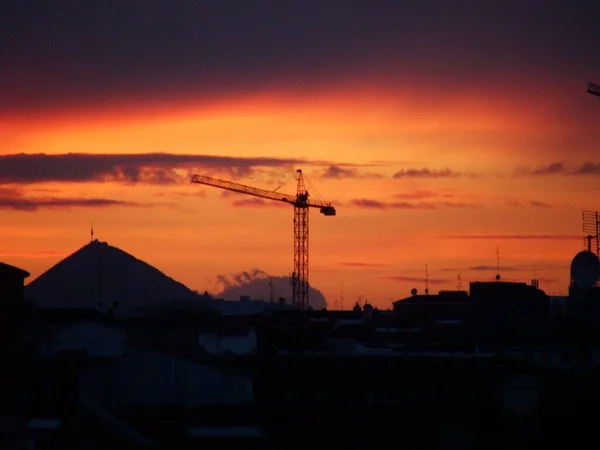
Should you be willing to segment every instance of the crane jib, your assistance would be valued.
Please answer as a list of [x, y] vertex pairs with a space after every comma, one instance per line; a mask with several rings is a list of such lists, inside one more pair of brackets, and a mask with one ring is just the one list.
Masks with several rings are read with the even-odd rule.
[[320, 213], [326, 216], [336, 216], [336, 212], [335, 207], [329, 205], [313, 204], [309, 202], [301, 202], [295, 201], [297, 202], [290, 202], [294, 207], [299, 208], [305, 208], [314, 207], [320, 209]]
[[308, 207], [320, 208], [320, 213], [326, 216], [336, 216], [336, 209], [329, 202], [309, 199], [309, 193], [305, 187], [301, 169], [297, 171], [297, 191], [295, 195], [277, 192], [279, 187], [274, 190], [269, 190], [248, 186], [234, 182], [201, 175], [193, 175], [191, 182], [270, 200], [284, 202], [294, 206], [294, 270], [291, 275], [292, 287], [292, 305], [302, 310], [309, 308], [309, 294], [308, 265], [309, 261], [308, 252]]

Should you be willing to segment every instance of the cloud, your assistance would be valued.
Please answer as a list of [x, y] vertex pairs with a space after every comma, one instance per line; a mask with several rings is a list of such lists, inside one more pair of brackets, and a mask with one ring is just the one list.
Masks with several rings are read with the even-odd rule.
[[474, 208], [480, 205], [467, 203], [442, 201], [440, 202], [419, 202], [413, 203], [404, 201], [402, 202], [387, 202], [370, 199], [353, 199], [349, 203], [355, 207], [369, 209], [376, 209], [380, 210], [395, 209], [422, 210], [431, 210], [445, 207], [466, 208]]
[[354, 267], [362, 267], [366, 268], [369, 267], [381, 267], [385, 266], [384, 264], [380, 263], [357, 262], [341, 262], [340, 264], [341, 266]]
[[426, 203], [417, 203], [419, 204], [404, 202], [384, 202], [376, 200], [370, 199], [354, 199], [350, 201], [351, 205], [356, 207], [370, 209], [377, 209], [381, 210], [390, 209], [433, 209], [437, 208], [434, 205]]
[[[56, 154], [22, 154], [0, 155], [0, 184], [23, 184], [53, 182], [114, 182], [134, 184], [138, 183], [158, 185], [167, 185], [189, 183], [192, 172], [199, 171], [208, 175], [224, 174], [228, 177], [251, 179], [250, 174], [259, 173], [271, 177], [275, 176], [275, 170], [292, 174], [295, 165], [336, 167], [344, 173], [357, 171], [357, 167], [380, 165], [370, 164], [363, 165], [347, 163], [333, 164], [327, 161], [313, 161], [290, 158], [262, 157], [233, 157], [213, 155], [200, 155], [161, 153], [129, 154], [96, 154], [78, 153]], [[361, 175], [361, 177], [375, 177], [375, 174]]]
[[282, 207], [289, 207], [288, 203], [273, 201], [269, 201], [259, 198], [243, 198], [245, 199], [236, 200], [231, 203], [232, 206], [237, 207], [248, 207], [263, 208], [267, 207], [270, 208], [277, 207], [275, 208]]
[[600, 163], [593, 163], [587, 162], [581, 165], [572, 172], [573, 175], [600, 175]]
[[41, 209], [63, 209], [77, 207], [97, 207], [120, 206], [150, 206], [137, 203], [111, 199], [99, 198], [74, 198], [48, 197], [26, 197], [22, 195], [20, 191], [9, 189], [0, 189], [0, 209], [4, 209], [31, 212]]
[[331, 165], [325, 169], [322, 174], [323, 178], [335, 179], [352, 178], [362, 179], [371, 178], [381, 178], [382, 175], [374, 173], [363, 173], [358, 169], [354, 167], [345, 167], [341, 165]]
[[249, 271], [244, 271], [227, 274], [221, 274], [217, 275], [217, 283], [221, 285], [224, 290], [229, 288], [246, 284], [256, 279], [268, 279], [268, 273], [258, 268], [255, 268]]
[[529, 200], [528, 202], [527, 200], [527, 205], [533, 207], [542, 207], [544, 208], [550, 207], [554, 206], [548, 203], [535, 200]]
[[516, 174], [519, 175], [595, 175], [600, 175], [600, 163], [587, 162], [577, 165], [567, 165], [562, 162], [555, 162], [547, 165], [534, 168], [520, 167], [516, 169]]
[[516, 207], [525, 207], [542, 208], [546, 208], [553, 207], [553, 205], [545, 202], [535, 200], [521, 201], [522, 200], [508, 199], [510, 200], [506, 200], [506, 203], [511, 206]]
[[[425, 278], [402, 276], [386, 276], [384, 277], [379, 277], [379, 279], [393, 281], [402, 282], [421, 283], [425, 283]], [[444, 279], [440, 279], [430, 278], [427, 280], [429, 284], [438, 285], [447, 283], [454, 280]]]
[[22, 198], [18, 199], [10, 198], [0, 198], [0, 209], [9, 209], [23, 211], [35, 211], [42, 208], [51, 209], [65, 209], [75, 207], [96, 207], [119, 206], [140, 206], [139, 204], [131, 202], [126, 202], [117, 200], [96, 198], [88, 199], [66, 198], [49, 198], [45, 199], [31, 198]]
[[[275, 302], [279, 297], [285, 297], [287, 304], [291, 304], [292, 290], [291, 278], [287, 276], [272, 276], [260, 269], [255, 268], [249, 271], [245, 271], [234, 273], [217, 275], [217, 287], [221, 289], [219, 296], [227, 300], [235, 300], [240, 299], [240, 296], [248, 295], [253, 300], [262, 300], [269, 301], [271, 293], [273, 293]], [[311, 306], [316, 309], [321, 309], [327, 307], [327, 303], [324, 295], [319, 290], [312, 286], [309, 286], [309, 301]]]
[[[500, 272], [514, 272], [527, 271], [527, 272], [548, 270], [565, 269], [569, 267], [568, 265], [560, 264], [525, 264], [521, 265], [516, 265], [508, 266], [500, 265]], [[493, 265], [478, 265], [464, 268], [446, 268], [440, 269], [441, 271], [452, 272], [470, 271], [481, 272], [497, 272], [497, 267]]]
[[522, 169], [527, 173], [534, 175], [541, 175], [556, 174], [563, 173], [567, 170], [564, 164], [560, 162], [556, 162], [538, 168], [530, 170]]
[[167, 195], [171, 197], [172, 196], [180, 197], [184, 198], [195, 197], [206, 197], [206, 192], [203, 190], [199, 189], [191, 192], [175, 192], [177, 191], [165, 193], [166, 192], [160, 192], [155, 195], [158, 197], [163, 197]]
[[[0, 56], [2, 61], [0, 101], [8, 109], [62, 108], [74, 104], [96, 105], [105, 102], [121, 105], [136, 104], [143, 99], [162, 97], [173, 101], [230, 95], [236, 97], [273, 86], [292, 86], [297, 89], [329, 88], [342, 78], [365, 80], [365, 71], [378, 73], [396, 86], [410, 76], [418, 80], [426, 77], [428, 91], [441, 92], [467, 88], [480, 89], [506, 72], [530, 75], [552, 74], [596, 67], [594, 52], [586, 51], [590, 42], [598, 42], [597, 9], [593, 3], [556, 2], [550, 7], [540, 2], [539, 14], [532, 16], [530, 5], [515, 1], [479, 3], [477, 8], [457, 8], [449, 2], [324, 2], [320, 1], [252, 2], [212, 0], [171, 2], [154, 0], [137, 9], [119, 2], [114, 8], [105, 2], [82, 0], [70, 3], [68, 8], [47, 9], [44, 2], [13, 1], [3, 11]], [[48, 74], [43, 83], [36, 82], [40, 73]], [[426, 40], [421, 30], [428, 30]]]
[[0, 252], [0, 257], [5, 258], [21, 258], [30, 259], [47, 258], [62, 257], [67, 255], [67, 252], [51, 251], [40, 251], [38, 252]]
[[544, 234], [537, 235], [531, 234], [516, 234], [512, 235], [506, 234], [488, 234], [490, 235], [482, 234], [480, 235], [467, 234], [463, 235], [446, 235], [440, 237], [443, 239], [478, 240], [478, 239], [485, 240], [581, 240], [583, 236], [577, 235]]
[[426, 190], [417, 190], [412, 192], [407, 193], [395, 194], [394, 197], [399, 199], [408, 200], [417, 200], [431, 198], [452, 198], [456, 195], [449, 193], [440, 193], [432, 191]]
[[[474, 266], [466, 268], [466, 270], [471, 271], [496, 271], [497, 267], [486, 265], [477, 265], [479, 266]], [[516, 269], [514, 267], [506, 266], [505, 266], [500, 268], [501, 270], [508, 271], [512, 271]]]
[[52, 193], [56, 194], [57, 193], [61, 193], [61, 191], [60, 189], [52, 188], [32, 188], [28, 190], [31, 192], [39, 192], [47, 194]]
[[464, 176], [464, 173], [456, 172], [448, 168], [443, 169], [439, 170], [427, 168], [420, 169], [403, 169], [397, 172], [392, 177], [396, 179], [403, 178], [450, 178]]
[[[290, 167], [297, 163], [311, 164], [310, 162], [297, 159], [262, 157], [251, 158], [208, 155], [193, 155], [162, 153], [132, 154], [88, 154], [84, 153], [50, 154], [22, 154], [0, 155], [0, 183], [9, 184], [44, 182], [80, 182], [111, 181], [135, 183], [168, 184], [185, 182], [189, 180], [189, 174], [179, 173], [174, 169], [206, 169], [238, 176], [248, 175], [255, 167]], [[326, 162], [313, 162], [319, 166]]]

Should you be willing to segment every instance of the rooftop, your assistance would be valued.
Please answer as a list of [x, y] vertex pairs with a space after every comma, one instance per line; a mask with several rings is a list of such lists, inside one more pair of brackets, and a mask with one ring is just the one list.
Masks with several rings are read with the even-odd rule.
[[15, 276], [15, 277], [19, 276], [23, 278], [23, 279], [29, 277], [30, 273], [24, 270], [14, 266], [4, 263], [0, 262], [0, 274], [3, 275]]

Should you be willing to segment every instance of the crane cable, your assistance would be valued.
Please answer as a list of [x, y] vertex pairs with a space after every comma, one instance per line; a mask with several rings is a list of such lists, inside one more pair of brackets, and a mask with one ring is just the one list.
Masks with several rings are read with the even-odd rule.
[[326, 203], [324, 199], [318, 190], [307, 176], [303, 173], [304, 180], [305, 180], [307, 184], [310, 188], [310, 190], [316, 194], [317, 199], [324, 203]]

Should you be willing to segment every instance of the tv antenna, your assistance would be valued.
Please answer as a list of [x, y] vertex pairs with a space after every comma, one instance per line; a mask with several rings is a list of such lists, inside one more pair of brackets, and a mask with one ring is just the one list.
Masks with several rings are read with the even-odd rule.
[[587, 92], [593, 95], [600, 97], [600, 85], [593, 83], [589, 82], [591, 83], [588, 83], [588, 87]]
[[582, 215], [583, 221], [583, 232], [587, 234], [587, 235], [584, 239], [586, 243], [586, 248], [588, 251], [595, 252], [596, 256], [600, 257], [600, 242], [599, 238], [600, 230], [600, 214], [595, 211], [583, 211]]
[[428, 286], [428, 266], [426, 263], [425, 268], [425, 295], [428, 295], [429, 291]]
[[499, 271], [500, 273], [500, 248], [498, 245], [496, 250], [497, 268], [496, 274], [495, 278], [498, 282], [501, 278]]
[[457, 277], [457, 290], [459, 290], [459, 292], [462, 288], [461, 277], [460, 272]]
[[268, 286], [269, 284], [269, 296], [270, 304], [273, 305], [274, 303], [274, 294], [273, 281], [272, 277], [269, 277]]

